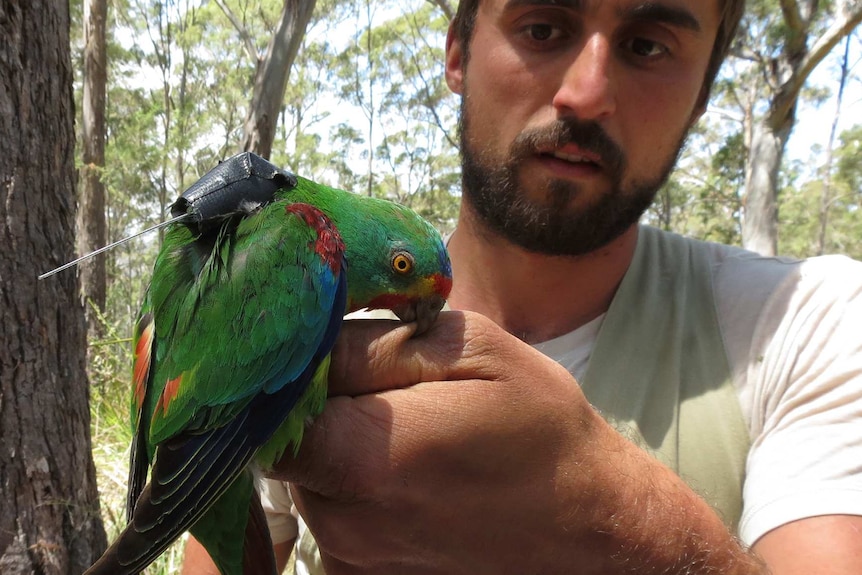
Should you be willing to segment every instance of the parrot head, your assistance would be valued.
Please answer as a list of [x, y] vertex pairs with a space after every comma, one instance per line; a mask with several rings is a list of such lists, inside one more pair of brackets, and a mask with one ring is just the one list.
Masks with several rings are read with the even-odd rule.
[[[300, 196], [308, 192], [309, 202], [319, 207], [333, 222], [345, 242], [346, 250], [348, 295], [347, 312], [363, 309], [390, 309], [401, 321], [417, 323], [417, 333], [422, 333], [432, 325], [443, 306], [452, 286], [452, 271], [448, 253], [439, 232], [429, 223], [409, 208], [391, 201], [328, 189], [299, 177], [298, 186], [289, 193], [294, 201], [301, 201]], [[337, 194], [333, 201], [328, 201], [329, 192]]]

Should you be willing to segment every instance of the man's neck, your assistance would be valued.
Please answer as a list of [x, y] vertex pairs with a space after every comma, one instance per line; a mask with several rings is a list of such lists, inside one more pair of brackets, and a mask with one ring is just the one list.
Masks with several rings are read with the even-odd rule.
[[546, 341], [574, 330], [599, 316], [607, 310], [620, 283], [632, 260], [637, 240], [637, 225], [633, 226], [610, 244], [590, 254], [574, 257], [548, 256], [529, 252], [490, 232], [481, 224], [462, 211], [458, 227], [451, 237], [448, 246], [452, 262], [454, 283], [448, 303], [452, 309], [469, 310], [482, 313], [511, 333], [529, 343]]

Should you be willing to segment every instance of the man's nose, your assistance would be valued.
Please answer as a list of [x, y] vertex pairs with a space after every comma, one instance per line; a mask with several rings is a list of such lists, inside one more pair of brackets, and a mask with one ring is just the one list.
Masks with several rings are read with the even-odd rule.
[[553, 106], [561, 116], [572, 115], [583, 120], [598, 120], [614, 113], [616, 106], [616, 87], [612, 73], [613, 59], [612, 46], [606, 37], [597, 33], [587, 38], [581, 49], [567, 67], [553, 99]]

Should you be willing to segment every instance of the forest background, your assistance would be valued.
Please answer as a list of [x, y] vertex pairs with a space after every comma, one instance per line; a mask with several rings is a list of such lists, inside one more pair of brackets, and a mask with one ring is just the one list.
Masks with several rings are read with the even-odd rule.
[[[446, 27], [456, 4], [439, 0], [73, 0], [57, 9], [69, 33], [59, 44], [69, 55], [75, 112], [74, 154], [77, 177], [77, 253], [84, 253], [165, 220], [172, 200], [221, 160], [241, 150], [252, 150], [305, 177], [358, 193], [389, 198], [415, 208], [445, 233], [455, 225], [460, 191], [456, 97], [448, 92], [442, 75]], [[862, 83], [860, 77], [862, 1], [856, 0], [750, 0], [732, 54], [719, 76], [708, 110], [687, 141], [676, 169], [644, 219], [646, 223], [695, 237], [744, 246], [763, 253], [803, 257], [835, 252], [862, 259]], [[87, 320], [87, 342], [69, 339], [72, 354], [87, 359], [78, 389], [90, 411], [82, 416], [93, 437], [79, 440], [93, 460], [70, 471], [96, 481], [99, 488], [61, 498], [64, 511], [50, 517], [11, 506], [0, 512], [0, 572], [72, 573], [122, 528], [129, 442], [128, 411], [132, 328], [162, 235], [156, 231], [96, 258], [62, 281], [80, 291], [74, 305], [60, 297], [56, 303]], [[1, 477], [23, 459], [22, 477], [42, 476], [52, 490], [70, 470], [36, 440], [26, 443], [27, 425], [6, 428], [7, 412], [25, 395], [20, 381], [39, 378], [40, 368], [49, 371], [48, 385], [65, 385], [48, 361], [34, 361], [32, 375], [20, 375], [21, 360], [0, 350]], [[0, 295], [45, 289], [27, 281], [15, 283], [0, 256]], [[28, 10], [27, 0], [2, 0], [0, 28]], [[33, 259], [43, 272], [64, 262], [63, 253], [46, 245]], [[182, 548], [176, 546], [147, 573], [176, 573]], [[77, 506], [95, 519], [84, 543], [72, 510]], [[26, 321], [3, 309], [3, 341]], [[7, 501], [23, 501], [13, 481], [0, 486]], [[39, 343], [48, 347], [64, 338], [63, 330]], [[17, 403], [16, 421], [24, 421], [25, 403]], [[51, 314], [43, 302], [34, 313]], [[11, 181], [0, 168], [0, 184]], [[4, 227], [14, 240], [17, 227]], [[15, 222], [10, 208], [3, 221]], [[11, 445], [20, 435], [24, 448]], [[11, 62], [0, 50], [0, 64]]]

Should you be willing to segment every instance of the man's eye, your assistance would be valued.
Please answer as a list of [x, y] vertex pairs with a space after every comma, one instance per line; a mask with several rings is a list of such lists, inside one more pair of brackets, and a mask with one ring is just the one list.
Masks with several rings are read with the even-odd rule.
[[532, 24], [527, 27], [527, 33], [531, 40], [543, 42], [555, 39], [559, 34], [555, 27], [549, 24]]
[[657, 42], [644, 38], [636, 38], [638, 37], [630, 39], [627, 43], [627, 47], [629, 51], [637, 56], [646, 58], [659, 56], [668, 52], [667, 48], [663, 45]]
[[543, 41], [547, 40], [551, 38], [553, 34], [553, 30], [551, 26], [546, 24], [533, 24], [528, 29], [530, 37], [534, 40]]

